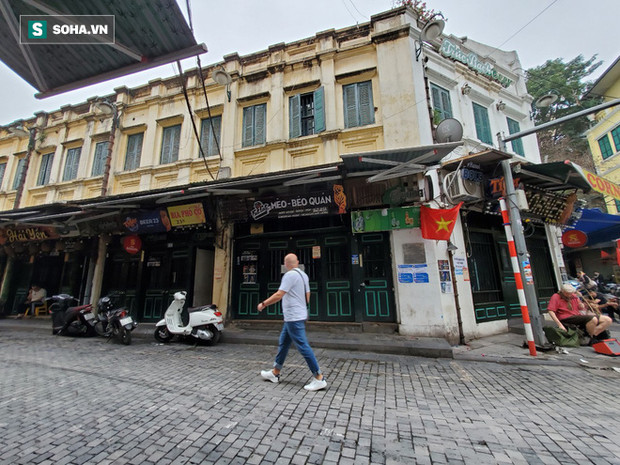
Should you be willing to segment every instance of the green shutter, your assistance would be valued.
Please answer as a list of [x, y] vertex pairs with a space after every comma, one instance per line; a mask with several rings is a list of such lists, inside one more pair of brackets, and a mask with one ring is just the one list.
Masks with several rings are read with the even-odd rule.
[[179, 150], [180, 146], [180, 140], [181, 124], [172, 128], [172, 151], [170, 157], [170, 162], [176, 162], [178, 159]]
[[440, 120], [443, 120], [447, 118], [452, 118], [452, 113], [450, 96], [449, 91], [433, 84], [431, 84], [431, 88], [432, 100], [434, 110], [439, 111]]
[[254, 107], [255, 132], [254, 130], [255, 136], [254, 145], [264, 144], [266, 140], [265, 134], [266, 126], [266, 104], [261, 104]]
[[362, 126], [374, 123], [374, 107], [372, 95], [372, 84], [370, 80], [357, 85], [358, 91], [359, 113], [359, 125]]
[[314, 125], [314, 129], [315, 133], [322, 132], [326, 130], [325, 114], [324, 99], [324, 90], [322, 86], [314, 92], [314, 110], [315, 114]]
[[606, 159], [612, 156], [614, 154], [613, 153], [609, 139], [608, 134], [606, 134], [598, 140], [599, 147], [601, 151], [602, 159]]
[[170, 127], [164, 128], [162, 142], [162, 146], [160, 160], [160, 164], [166, 164], [170, 162], [170, 155], [172, 147], [172, 132]]
[[25, 158], [21, 158], [20, 160], [19, 158], [13, 185], [13, 190], [16, 190], [19, 186], [20, 181], [22, 173], [24, 168], [25, 162]]
[[[521, 138], [511, 141], [512, 148], [515, 153], [525, 157], [524, 150], [522, 140]], [[510, 134], [514, 134], [520, 132], [520, 126], [518, 122], [510, 118], [507, 118], [508, 128]]]
[[220, 115], [216, 117], [212, 118], [212, 126], [210, 134], [208, 149], [208, 156], [219, 156], [219, 152], [218, 149], [220, 141], [221, 127], [221, 123], [222, 119]]
[[443, 119], [452, 118], [452, 114], [450, 96], [448, 91], [444, 89], [443, 88], [441, 94], [441, 98], [443, 113]]
[[356, 85], [354, 84], [343, 86], [344, 119], [345, 121], [345, 128], [355, 127], [359, 126], [357, 112], [357, 104]]
[[615, 150], [616, 152], [620, 152], [620, 126], [618, 126], [611, 131], [612, 138], [615, 146]]
[[254, 119], [254, 114], [253, 107], [245, 107], [243, 113], [243, 122], [242, 147], [248, 147], [254, 145], [253, 143], [254, 139], [253, 135]]
[[96, 144], [95, 153], [92, 171], [91, 176], [99, 176], [103, 174], [105, 161], [107, 157], [107, 152], [108, 142], [101, 142]]
[[300, 93], [289, 98], [289, 139], [300, 137], [301, 133], [301, 124], [300, 101]]
[[479, 105], [475, 103], [473, 103], [474, 116], [475, 120], [477, 138], [481, 141], [488, 144], [492, 144], [492, 137], [490, 128], [490, 124], [488, 116], [488, 112], [486, 108]]
[[81, 152], [81, 147], [77, 148], [69, 149], [67, 153], [67, 158], [65, 163], [65, 167], [63, 175], [63, 181], [68, 181], [76, 178], [78, 171]]
[[37, 181], [37, 185], [44, 185], [48, 184], [51, 175], [51, 171], [53, 160], [53, 153], [42, 155], [41, 160], [41, 164], [39, 174]]

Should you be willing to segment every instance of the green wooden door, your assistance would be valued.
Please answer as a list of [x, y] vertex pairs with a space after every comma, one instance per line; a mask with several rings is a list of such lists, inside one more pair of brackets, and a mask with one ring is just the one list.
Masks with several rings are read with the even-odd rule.
[[362, 321], [383, 322], [395, 322], [396, 318], [392, 272], [392, 263], [390, 243], [388, 233], [373, 233], [371, 234], [361, 234], [357, 236], [357, 244], [359, 255], [359, 270], [356, 274], [357, 280], [354, 287], [359, 288], [357, 305], [363, 310]]
[[144, 287], [140, 318], [144, 321], [156, 321], [162, 318], [174, 295], [178, 291], [185, 291], [189, 293], [192, 267], [189, 258], [189, 253], [187, 249], [178, 250], [170, 249], [149, 251], [145, 257], [143, 286]]

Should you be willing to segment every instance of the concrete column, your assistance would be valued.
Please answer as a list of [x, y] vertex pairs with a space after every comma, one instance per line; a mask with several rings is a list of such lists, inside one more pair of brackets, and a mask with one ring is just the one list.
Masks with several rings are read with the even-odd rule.
[[97, 257], [94, 270], [90, 295], [91, 295], [91, 301], [93, 304], [93, 309], [96, 314], [97, 311], [96, 304], [100, 297], [101, 293], [107, 248], [109, 238], [105, 234], [99, 237]]

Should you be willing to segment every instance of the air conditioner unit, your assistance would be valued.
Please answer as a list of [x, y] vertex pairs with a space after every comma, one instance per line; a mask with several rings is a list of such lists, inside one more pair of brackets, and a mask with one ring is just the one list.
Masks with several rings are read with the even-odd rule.
[[482, 180], [477, 180], [465, 179], [462, 174], [463, 170], [457, 170], [446, 175], [443, 181], [444, 191], [450, 203], [457, 204], [462, 201], [467, 202], [477, 201], [484, 198], [484, 194]]

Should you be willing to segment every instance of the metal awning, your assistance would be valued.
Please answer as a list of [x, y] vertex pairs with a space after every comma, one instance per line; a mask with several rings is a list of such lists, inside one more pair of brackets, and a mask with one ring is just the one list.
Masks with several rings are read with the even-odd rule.
[[451, 142], [442, 144], [394, 149], [389, 149], [340, 155], [348, 172], [348, 176], [370, 176], [366, 182], [372, 182], [424, 172], [431, 166], [436, 165], [457, 147], [461, 146], [464, 142]]
[[[108, 0], [104, 2], [76, 0], [0, 0], [0, 60], [39, 91], [36, 98], [43, 98], [141, 71], [206, 52], [206, 45], [197, 43], [175, 0], [163, 2], [147, 0]], [[34, 45], [20, 44], [20, 15], [115, 15], [115, 44], [73, 44], [60, 45], [54, 44], [38, 44]]]
[[528, 179], [528, 183], [544, 189], [551, 190], [581, 189], [585, 194], [593, 190], [620, 200], [620, 186], [606, 179], [584, 169], [575, 163], [568, 160], [564, 162], [557, 162], [538, 164], [522, 165], [518, 165], [513, 168], [514, 173]]

